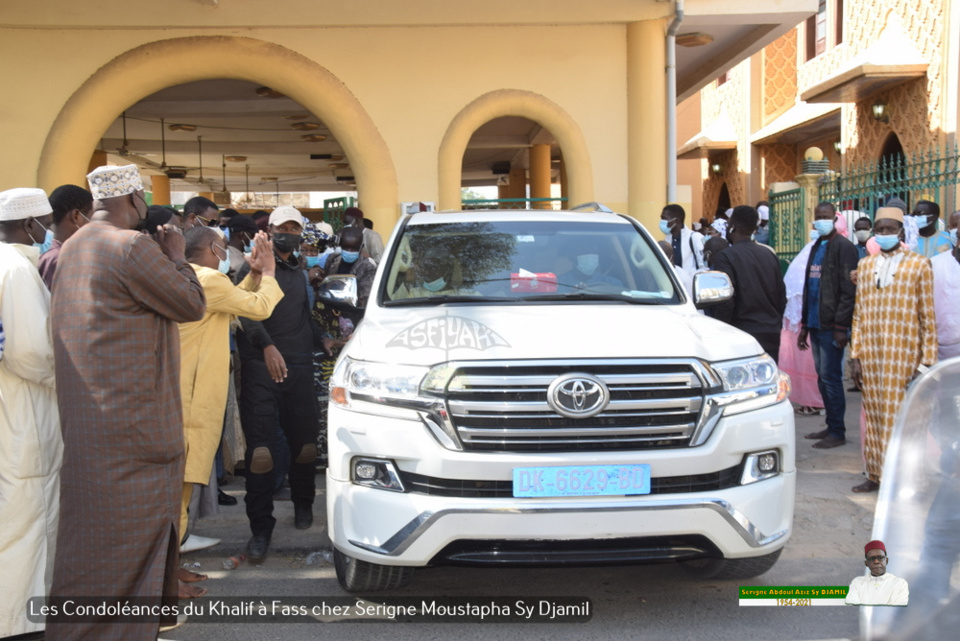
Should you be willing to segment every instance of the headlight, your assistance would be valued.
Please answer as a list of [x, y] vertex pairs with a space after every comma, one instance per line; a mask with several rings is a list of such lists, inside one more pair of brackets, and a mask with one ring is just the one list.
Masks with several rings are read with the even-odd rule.
[[790, 390], [789, 376], [781, 372], [771, 357], [765, 354], [759, 357], [712, 364], [713, 368], [722, 381], [723, 393], [716, 397], [716, 402], [724, 408], [724, 414], [729, 415], [754, 410], [781, 402], [789, 396]]
[[360, 361], [345, 358], [337, 365], [330, 384], [331, 400], [338, 405], [348, 405], [351, 399], [378, 403], [386, 401], [414, 402], [421, 400], [419, 393], [421, 382], [429, 371], [427, 367], [399, 365]]

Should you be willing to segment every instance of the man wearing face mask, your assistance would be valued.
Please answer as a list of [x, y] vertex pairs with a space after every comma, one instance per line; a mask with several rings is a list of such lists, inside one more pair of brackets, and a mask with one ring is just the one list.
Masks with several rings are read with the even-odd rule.
[[940, 207], [937, 203], [927, 200], [918, 200], [911, 215], [917, 222], [919, 230], [919, 237], [916, 252], [921, 255], [930, 258], [940, 253], [949, 251], [952, 247], [950, 236], [945, 232], [937, 230], [937, 222], [940, 216]]
[[203, 287], [207, 302], [206, 312], [200, 321], [180, 324], [181, 364], [181, 394], [184, 412], [184, 433], [187, 447], [180, 520], [181, 551], [191, 551], [214, 545], [220, 541], [188, 533], [188, 510], [194, 497], [191, 513], [196, 518], [199, 493], [197, 486], [205, 486], [210, 482], [214, 458], [220, 442], [229, 383], [230, 325], [235, 316], [242, 316], [255, 321], [262, 321], [270, 316], [283, 294], [275, 278], [276, 266], [271, 246], [266, 234], [259, 232], [256, 236], [247, 277], [235, 286], [227, 275], [230, 265], [227, 255], [226, 241], [211, 227], [194, 227], [185, 234], [185, 254]]
[[854, 235], [857, 241], [856, 247], [858, 254], [858, 259], [862, 259], [868, 255], [867, 242], [872, 235], [872, 222], [868, 217], [864, 216], [857, 219], [854, 224]]
[[366, 303], [371, 291], [374, 276], [376, 272], [376, 265], [371, 258], [361, 256], [363, 237], [362, 227], [352, 226], [341, 229], [340, 241], [341, 253], [328, 258], [325, 271], [327, 275], [340, 274], [352, 274], [356, 276], [358, 289], [358, 306], [362, 308], [366, 306]]
[[227, 249], [230, 266], [228, 275], [232, 281], [236, 282], [236, 277], [246, 261], [243, 255], [251, 253], [255, 236], [260, 231], [251, 216], [241, 214], [231, 218], [228, 224], [229, 233], [227, 237]]
[[[313, 387], [313, 351], [323, 348], [323, 337], [310, 315], [306, 281], [294, 252], [300, 248], [303, 223], [302, 213], [290, 206], [280, 206], [270, 214], [269, 227], [275, 264], [275, 277], [284, 296], [267, 319], [260, 321], [245, 317], [240, 318], [243, 331], [236, 335], [242, 366], [240, 404], [241, 423], [246, 440], [246, 510], [252, 534], [247, 546], [247, 556], [254, 561], [260, 561], [266, 556], [276, 522], [273, 516], [273, 493], [275, 485], [273, 452], [278, 446], [278, 422], [285, 436], [291, 459], [289, 476], [295, 513], [294, 525], [298, 530], [311, 528], [313, 520], [312, 506], [315, 498], [315, 461], [317, 457], [317, 407]], [[246, 265], [237, 276], [242, 282], [251, 267]]]
[[815, 207], [814, 224], [818, 237], [810, 251], [803, 292], [800, 328], [796, 346], [801, 350], [812, 348], [819, 389], [826, 411], [827, 429], [807, 434], [804, 438], [817, 440], [812, 446], [821, 450], [845, 444], [845, 429], [844, 416], [846, 407], [843, 383], [843, 352], [848, 342], [857, 287], [850, 281], [849, 273], [857, 268], [858, 255], [853, 244], [835, 229], [836, 210], [831, 202], [821, 202]]
[[862, 259], [858, 266], [858, 280], [850, 346], [853, 379], [862, 390], [866, 425], [863, 445], [867, 480], [853, 488], [854, 493], [871, 492], [878, 490], [886, 448], [897, 412], [902, 404], [908, 385], [919, 372], [936, 363], [938, 343], [933, 298], [933, 273], [929, 260], [902, 247], [903, 233], [903, 212], [894, 206], [877, 209], [874, 225], [874, 237], [881, 249], [880, 253]]
[[47, 596], [53, 569], [59, 507], [59, 474], [63, 450], [55, 389], [53, 347], [49, 331], [50, 296], [36, 268], [39, 253], [36, 245], [44, 236], [44, 221], [49, 225], [51, 207], [43, 190], [22, 188], [0, 192], [0, 314], [10, 332], [5, 344], [0, 330], [0, 450], [0, 565], [5, 575], [2, 584], [4, 597], [0, 602], [0, 638], [43, 630], [44, 624], [27, 619], [28, 598]]
[[686, 275], [686, 280], [692, 283], [693, 277], [697, 270], [702, 269], [705, 265], [703, 254], [704, 239], [702, 235], [694, 232], [684, 226], [685, 210], [678, 204], [668, 204], [662, 211], [659, 224], [661, 232], [666, 235], [666, 240], [671, 243], [673, 250], [672, 263], [682, 269]]
[[[84, 225], [62, 248], [54, 281], [51, 310], [58, 396], [65, 455], [61, 475], [61, 515], [52, 596], [62, 598], [84, 596], [110, 598], [177, 599], [179, 501], [182, 489], [184, 450], [180, 378], [179, 323], [201, 320], [205, 310], [205, 295], [193, 269], [185, 260], [183, 235], [161, 227], [153, 237], [133, 230], [142, 226], [148, 211], [137, 166], [101, 166], [87, 176], [94, 201], [91, 223]], [[47, 627], [46, 639], [74, 639], [104, 636], [95, 623], [67, 617]], [[109, 633], [117, 638], [136, 640], [157, 639], [160, 617], [150, 622], [141, 619], [112, 623]]]
[[53, 239], [50, 249], [42, 254], [38, 264], [40, 273], [47, 287], [51, 287], [62, 244], [87, 223], [92, 212], [93, 199], [89, 191], [79, 186], [67, 184], [57, 188], [51, 193], [49, 201], [53, 211]]
[[559, 275], [557, 280], [560, 291], [571, 291], [587, 289], [597, 286], [606, 285], [623, 288], [623, 283], [618, 279], [600, 272], [600, 243], [592, 239], [588, 239], [575, 245], [572, 253], [576, 262], [573, 268], [565, 273]]

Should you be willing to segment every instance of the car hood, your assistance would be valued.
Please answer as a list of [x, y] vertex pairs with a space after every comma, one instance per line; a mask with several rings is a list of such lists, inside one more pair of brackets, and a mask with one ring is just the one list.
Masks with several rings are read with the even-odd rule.
[[726, 324], [703, 316], [687, 305], [660, 306], [592, 303], [553, 305], [445, 305], [434, 307], [404, 307], [371, 309], [346, 349], [351, 358], [400, 364], [429, 365], [456, 360], [630, 358], [698, 358], [712, 362], [759, 355], [763, 350], [751, 336]]

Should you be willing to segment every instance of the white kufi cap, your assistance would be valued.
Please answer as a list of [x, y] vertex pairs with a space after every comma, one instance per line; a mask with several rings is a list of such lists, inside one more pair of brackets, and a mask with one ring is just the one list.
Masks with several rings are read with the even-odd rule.
[[52, 208], [44, 191], [37, 188], [16, 188], [0, 192], [0, 221], [13, 221], [39, 217], [52, 213]]
[[89, 186], [94, 199], [101, 200], [128, 195], [144, 189], [137, 166], [132, 164], [124, 166], [117, 166], [109, 165], [99, 167], [87, 175]]

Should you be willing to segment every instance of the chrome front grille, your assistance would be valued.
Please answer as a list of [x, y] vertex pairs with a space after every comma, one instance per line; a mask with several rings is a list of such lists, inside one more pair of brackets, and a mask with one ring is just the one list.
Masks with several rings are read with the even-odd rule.
[[[688, 447], [699, 422], [706, 392], [698, 361], [654, 360], [607, 360], [556, 363], [552, 361], [489, 363], [478, 365], [465, 364], [458, 367], [448, 383], [447, 393], [449, 416], [465, 450], [527, 452], [598, 451]], [[603, 411], [591, 418], [575, 419], [565, 417], [554, 411], [547, 402], [548, 387], [556, 378], [571, 373], [587, 374], [601, 379], [610, 391], [609, 403]]]

